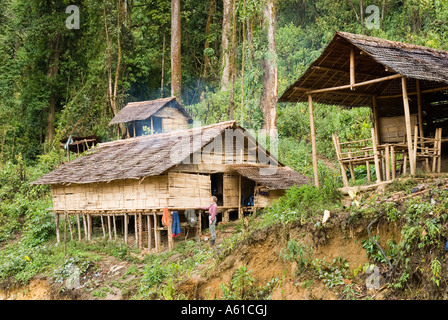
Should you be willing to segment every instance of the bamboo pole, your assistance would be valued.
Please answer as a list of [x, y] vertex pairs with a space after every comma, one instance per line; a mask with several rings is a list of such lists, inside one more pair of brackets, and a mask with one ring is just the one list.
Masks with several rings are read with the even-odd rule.
[[115, 212], [113, 215], [113, 221], [114, 235], [114, 239], [116, 242], [117, 238], [117, 234], [116, 221]]
[[442, 160], [441, 156], [442, 138], [442, 128], [438, 128], [439, 133], [438, 138], [439, 139], [438, 142], [438, 158], [437, 173], [440, 173], [441, 171], [441, 164]]
[[417, 157], [418, 141], [418, 126], [415, 126], [414, 129], [414, 144], [413, 157], [413, 161], [416, 165], [417, 161]]
[[102, 213], [100, 217], [101, 219], [101, 223], [103, 234], [103, 238], [106, 238], [106, 235], [104, 223], [103, 215]]
[[391, 158], [392, 176], [392, 180], [395, 180], [396, 178], [396, 161], [395, 148], [392, 144], [391, 147]]
[[312, 97], [309, 93], [308, 98], [309, 109], [310, 127], [311, 134], [312, 150], [312, 158], [313, 164], [314, 178], [315, 186], [319, 188], [318, 162], [317, 164], [317, 150], [316, 143], [315, 128], [313, 110], [313, 104]]
[[141, 212], [138, 214], [139, 218], [139, 248], [142, 248], [143, 246], [143, 223], [142, 214]]
[[160, 249], [160, 245], [159, 243], [160, 239], [159, 238], [159, 234], [157, 228], [158, 230], [158, 224], [157, 213], [155, 212], [153, 212], [154, 224], [154, 229], [155, 245], [156, 253], [158, 253]]
[[66, 257], [67, 247], [67, 213], [64, 213], [64, 258]]
[[123, 217], [124, 217], [124, 239], [126, 245], [128, 242], [128, 224], [127, 213], [125, 213]]
[[139, 242], [138, 229], [137, 217], [137, 213], [135, 213], [134, 216], [134, 221], [135, 237], [135, 244], [137, 248], [139, 246]]
[[57, 243], [61, 242], [60, 241], [60, 237], [59, 222], [59, 214], [55, 214], [55, 219], [56, 229], [56, 233]]
[[353, 45], [350, 52], [350, 88], [353, 92], [354, 89], [353, 87], [355, 84], [355, 53]]
[[70, 216], [68, 216], [69, 223], [67, 224], [69, 225], [70, 237], [71, 241], [73, 241], [73, 233], [72, 229]]
[[147, 217], [148, 235], [148, 250], [150, 250], [152, 246], [152, 242], [151, 231], [152, 226], [150, 225], [152, 225], [151, 220], [151, 216], [149, 214], [145, 217]]
[[381, 176], [380, 166], [378, 152], [377, 147], [377, 143], [375, 129], [371, 127], [371, 131], [374, 156], [375, 167], [377, 179], [376, 182], [378, 183], [382, 181]]
[[92, 235], [92, 217], [89, 213], [87, 216], [88, 228], [88, 240], [91, 241]]
[[83, 222], [84, 230], [85, 240], [88, 240], [88, 232], [87, 225], [86, 216], [87, 215], [83, 214]]
[[338, 159], [341, 169], [342, 182], [343, 182], [344, 187], [348, 187], [349, 186], [348, 179], [346, 172], [346, 169], [344, 164], [341, 160], [341, 152], [339, 143], [339, 139], [337, 135], [335, 134], [333, 134], [333, 141]]
[[406, 77], [403, 76], [401, 77], [402, 81], [402, 85], [403, 101], [405, 117], [406, 129], [407, 142], [408, 146], [408, 150], [410, 165], [410, 173], [411, 175], [415, 175], [416, 168], [416, 164], [414, 161], [412, 141], [412, 133], [410, 113], [409, 103], [409, 99], [407, 93], [407, 81]]
[[241, 202], [241, 192], [242, 194], [241, 190], [242, 186], [241, 175], [239, 175], [239, 182], [238, 193], [239, 197], [238, 208], [238, 219], [242, 219], [243, 215], [242, 213]]
[[168, 226], [167, 225], [168, 232], [167, 236], [168, 240], [168, 247], [170, 251], [173, 249], [174, 245], [172, 233], [172, 216], [170, 211]]
[[385, 177], [386, 181], [389, 181], [390, 179], [390, 160], [389, 155], [390, 157], [390, 149], [389, 145], [386, 145], [385, 150]]
[[381, 132], [378, 113], [377, 104], [377, 100], [376, 96], [372, 96], [372, 110], [374, 121], [374, 126], [375, 130], [376, 138], [377, 143], [380, 143], [380, 134]]
[[315, 90], [311, 90], [306, 92], [307, 95], [313, 95], [311, 94], [321, 93], [340, 90], [347, 89], [349, 89], [362, 86], [369, 85], [380, 82], [391, 80], [402, 77], [402, 75], [398, 74], [397, 74], [385, 77], [366, 81], [354, 84], [355, 85], [346, 85], [328, 88], [319, 89]]
[[76, 215], [77, 219], [78, 235], [79, 242], [80, 241], [82, 241], [81, 227], [80, 223], [80, 219], [79, 214]]
[[112, 239], [112, 233], [111, 222], [111, 218], [109, 214], [107, 217], [108, 234], [109, 241], [113, 240]]

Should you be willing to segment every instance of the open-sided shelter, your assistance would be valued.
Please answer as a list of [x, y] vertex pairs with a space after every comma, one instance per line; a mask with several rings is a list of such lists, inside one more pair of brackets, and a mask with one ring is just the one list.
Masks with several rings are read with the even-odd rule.
[[[80, 218], [84, 218], [85, 236], [90, 239], [93, 227], [92, 218], [102, 222], [104, 236], [109, 232], [109, 238], [117, 237], [117, 228], [121, 227], [124, 241], [128, 243], [128, 226], [135, 230], [136, 242], [140, 247], [155, 248], [158, 252], [161, 247], [161, 232], [165, 230], [168, 234], [168, 247], [172, 248], [171, 225], [161, 226], [161, 217], [166, 207], [170, 211], [178, 211], [180, 217], [185, 210], [194, 210], [198, 214], [198, 208], [208, 206], [212, 194], [218, 198], [218, 210], [223, 214], [218, 218], [227, 221], [233, 213], [240, 217], [246, 212], [265, 207], [268, 203], [282, 195], [284, 190], [294, 185], [308, 184], [309, 179], [284, 166], [272, 155], [251, 135], [234, 121], [220, 123], [196, 128], [102, 143], [90, 150], [84, 155], [39, 178], [34, 184], [52, 185], [53, 211], [58, 222], [59, 216], [76, 216], [78, 223], [78, 235], [81, 240]], [[197, 232], [201, 233], [201, 227], [208, 227], [207, 222], [202, 220], [199, 213], [198, 218]]]
[[[415, 174], [417, 154], [422, 147], [416, 145], [414, 137], [419, 136], [419, 139], [433, 135], [439, 128], [446, 135], [448, 123], [448, 52], [410, 44], [343, 32], [337, 32], [330, 43], [323, 51], [319, 58], [312, 63], [303, 75], [286, 90], [280, 98], [278, 102], [308, 102], [309, 106], [310, 125], [313, 148], [313, 161], [316, 185], [318, 185], [316, 144], [313, 111], [313, 102], [335, 105], [349, 108], [356, 107], [371, 107], [373, 115], [375, 140], [379, 146], [397, 143], [404, 144], [409, 161], [411, 174]], [[417, 135], [414, 130], [414, 125], [418, 126]], [[434, 156], [440, 160], [440, 154]], [[438, 141], [446, 140], [439, 137]], [[419, 144], [424, 140], [417, 140]]]

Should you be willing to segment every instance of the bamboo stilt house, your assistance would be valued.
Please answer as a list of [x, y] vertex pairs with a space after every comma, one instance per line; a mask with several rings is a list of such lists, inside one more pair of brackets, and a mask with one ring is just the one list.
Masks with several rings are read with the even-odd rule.
[[[234, 121], [229, 121], [202, 127], [102, 143], [88, 151], [82, 156], [39, 178], [34, 184], [46, 184], [52, 186], [53, 210], [58, 220], [60, 215], [76, 216], [78, 223], [78, 228], [82, 229], [80, 218], [85, 218], [85, 238], [90, 239], [93, 225], [92, 218], [101, 223], [104, 235], [109, 237], [121, 235], [127, 243], [130, 232], [134, 230], [135, 242], [138, 246], [160, 251], [162, 246], [162, 238], [167, 240], [168, 248], [172, 248], [171, 225], [161, 226], [161, 217], [165, 208], [181, 213], [187, 210], [195, 210], [199, 220], [195, 230], [198, 235], [204, 227], [208, 227], [207, 221], [197, 209], [208, 205], [212, 194], [218, 198], [219, 220], [228, 221], [234, 213], [239, 219], [243, 214], [265, 206], [283, 194], [284, 190], [292, 186], [309, 183], [309, 179], [284, 166], [272, 155], [251, 135]], [[184, 223], [185, 231], [189, 227]]]
[[[313, 150], [313, 162], [315, 174], [315, 184], [318, 185], [316, 141], [314, 123], [313, 106], [315, 102], [349, 108], [358, 107], [371, 107], [374, 126], [374, 133], [380, 159], [380, 169], [383, 173], [377, 172], [378, 181], [386, 178], [390, 169], [394, 175], [396, 168], [390, 168], [383, 162], [395, 154], [385, 152], [391, 148], [401, 151], [408, 160], [411, 174], [415, 174], [417, 161], [430, 156], [422, 151], [430, 142], [423, 140], [427, 138], [436, 138], [431, 142], [434, 146], [433, 161], [437, 161], [440, 172], [441, 155], [440, 151], [448, 131], [448, 52], [427, 47], [343, 32], [337, 32], [330, 43], [323, 51], [319, 58], [314, 61], [300, 78], [289, 87], [280, 98], [278, 102], [308, 102]], [[443, 136], [437, 138], [439, 128]], [[406, 170], [406, 158], [405, 159], [403, 164]]]

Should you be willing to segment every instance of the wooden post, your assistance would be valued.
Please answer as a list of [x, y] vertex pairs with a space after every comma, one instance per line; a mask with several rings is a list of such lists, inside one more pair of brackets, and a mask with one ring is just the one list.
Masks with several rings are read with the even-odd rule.
[[198, 223], [197, 232], [197, 236], [200, 237], [202, 233], [202, 210], [199, 210], [198, 213]]
[[418, 140], [418, 126], [415, 126], [414, 129], [414, 144], [413, 157], [413, 161], [415, 164], [415, 166], [417, 162], [417, 158]]
[[114, 239], [116, 242], [117, 238], [117, 232], [116, 223], [115, 212], [113, 215], [113, 219], [114, 235]]
[[381, 130], [380, 126], [378, 113], [377, 106], [377, 101], [376, 96], [372, 96], [372, 111], [374, 120], [374, 124], [375, 132], [376, 136], [375, 136], [377, 143], [380, 143], [380, 130]]
[[128, 242], [128, 222], [127, 213], [124, 213], [124, 224], [123, 222], [124, 226], [124, 239], [126, 245]]
[[316, 145], [315, 128], [313, 111], [313, 107], [312, 96], [308, 95], [309, 112], [310, 124], [311, 137], [312, 147], [312, 158], [313, 164], [314, 178], [315, 186], [319, 188], [318, 162], [317, 164], [317, 150]]
[[371, 128], [372, 141], [374, 156], [375, 167], [377, 179], [377, 183], [382, 181], [381, 176], [380, 166], [378, 152], [377, 147], [377, 143], [375, 129], [373, 128]]
[[341, 169], [342, 182], [343, 182], [344, 187], [348, 187], [349, 185], [345, 166], [341, 160], [341, 152], [339, 143], [339, 139], [337, 135], [335, 134], [333, 134], [333, 141], [338, 159]]
[[396, 178], [396, 160], [395, 149], [393, 145], [391, 145], [391, 158], [392, 176], [392, 180], [395, 180]]
[[438, 136], [438, 158], [437, 173], [440, 173], [441, 171], [441, 167], [442, 159], [441, 155], [442, 139], [442, 128], [438, 128], [439, 133]]
[[152, 244], [151, 227], [152, 229], [151, 217], [149, 213], [147, 216], [148, 235], [148, 250], [151, 250]]
[[390, 179], [390, 160], [389, 155], [390, 155], [389, 151], [390, 149], [389, 145], [386, 145], [385, 150], [385, 177], [386, 181], [389, 181]]
[[60, 241], [60, 237], [59, 222], [59, 214], [57, 213], [55, 213], [55, 217], [56, 231], [57, 243], [61, 242]]
[[143, 222], [142, 215], [141, 211], [138, 215], [139, 221], [139, 242], [139, 248], [143, 248]]
[[410, 166], [410, 173], [411, 175], [415, 175], [416, 168], [416, 164], [414, 161], [413, 149], [412, 142], [412, 133], [410, 113], [409, 102], [407, 91], [407, 80], [404, 76], [400, 79], [402, 79], [402, 87], [403, 101], [405, 118], [406, 128], [406, 134], [407, 138], [408, 150]]
[[72, 242], [73, 240], [73, 233], [71, 223], [70, 215], [67, 214], [68, 218], [68, 222], [70, 234], [70, 238]]
[[156, 253], [158, 253], [160, 249], [159, 244], [159, 236], [158, 238], [159, 233], [157, 229], [158, 229], [158, 221], [157, 212], [153, 212], [154, 222], [154, 229], [155, 245]]
[[80, 242], [82, 239], [81, 230], [80, 219], [79, 214], [76, 214], [77, 220], [78, 232], [78, 236]]
[[422, 139], [424, 137], [423, 124], [423, 117], [422, 108], [421, 93], [420, 82], [417, 78], [416, 83], [417, 96], [418, 108], [418, 116], [419, 130], [419, 134]]
[[101, 214], [101, 223], [103, 234], [103, 238], [106, 238], [106, 235], [104, 223], [103, 214]]
[[241, 205], [241, 197], [242, 189], [241, 191], [242, 186], [241, 175], [239, 175], [239, 186], [238, 193], [239, 197], [238, 208], [238, 219], [242, 219], [243, 217], [243, 215]]
[[350, 82], [351, 88], [350, 88], [353, 92], [353, 85], [355, 85], [355, 53], [353, 45], [350, 52]]
[[87, 223], [86, 214], [83, 214], [83, 222], [84, 232], [85, 240], [88, 240], [88, 234]]
[[168, 247], [170, 251], [173, 249], [174, 243], [173, 245], [172, 228], [172, 216], [170, 211], [168, 226], [167, 225], [168, 232], [167, 236], [168, 240]]
[[68, 213], [64, 212], [64, 258], [66, 257], [67, 247], [67, 214]]
[[112, 239], [112, 232], [111, 223], [111, 219], [110, 215], [107, 215], [107, 219], [108, 231], [108, 236], [110, 242]]
[[139, 239], [138, 232], [138, 228], [137, 213], [135, 213], [134, 216], [134, 221], [135, 237], [135, 244], [137, 248], [139, 245], [138, 241]]

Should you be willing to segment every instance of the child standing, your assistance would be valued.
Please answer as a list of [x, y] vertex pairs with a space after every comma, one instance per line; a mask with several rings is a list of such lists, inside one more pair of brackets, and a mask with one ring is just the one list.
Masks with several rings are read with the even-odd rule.
[[216, 232], [215, 228], [216, 228], [217, 203], [217, 199], [216, 195], [211, 197], [211, 201], [212, 203], [207, 207], [202, 207], [199, 209], [204, 210], [208, 210], [209, 214], [209, 228], [211, 235], [210, 245], [212, 246], [215, 244], [216, 236]]

